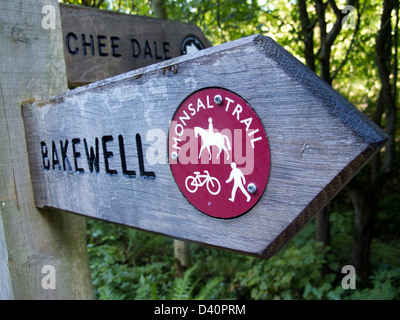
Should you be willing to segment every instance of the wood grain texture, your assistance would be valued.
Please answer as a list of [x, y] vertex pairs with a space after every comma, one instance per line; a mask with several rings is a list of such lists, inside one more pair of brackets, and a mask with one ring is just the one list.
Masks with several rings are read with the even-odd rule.
[[[0, 46], [1, 50], [0, 67], [0, 201], [0, 299], [82, 299], [93, 298], [93, 292], [86, 248], [84, 219], [58, 210], [38, 210], [35, 204], [29, 170], [28, 157], [21, 108], [22, 101], [41, 99], [67, 90], [65, 66], [63, 59], [62, 43], [58, 5], [57, 1], [29, 1], [25, 0], [9, 1], [0, 1]], [[41, 269], [46, 265], [53, 265], [56, 271], [56, 290], [44, 290], [40, 282], [44, 276]], [[56, 29], [42, 29], [42, 20], [45, 16], [42, 12], [43, 5], [50, 5], [55, 8], [56, 18]]]
[[190, 24], [135, 15], [130, 15], [85, 7], [62, 4], [60, 5], [65, 56], [69, 86], [76, 86], [90, 83], [182, 55], [181, 50], [182, 41], [189, 36], [196, 36], [206, 48], [211, 45], [198, 27]]
[[[25, 105], [23, 111], [36, 203], [40, 207], [53, 207], [157, 233], [266, 258], [274, 254], [323, 207], [327, 204], [385, 142], [386, 136], [353, 106], [270, 38], [259, 36], [252, 36], [113, 77], [75, 90], [44, 102]], [[251, 211], [235, 219], [223, 220], [212, 218], [198, 211], [183, 197], [172, 176], [167, 159], [166, 142], [170, 120], [179, 104], [192, 92], [210, 86], [226, 88], [243, 97], [256, 112], [264, 125], [270, 143], [271, 163], [269, 181], [261, 199]], [[114, 140], [107, 144], [114, 157], [109, 158], [111, 167], [120, 171], [118, 136], [123, 134], [127, 156], [126, 162], [134, 169], [138, 161], [135, 151], [135, 136], [138, 132], [142, 137], [144, 155], [151, 154], [155, 143], [154, 132], [165, 146], [157, 164], [152, 157], [145, 158], [145, 168], [157, 175], [153, 180], [127, 178], [120, 174], [110, 175], [105, 173], [104, 156], [100, 156], [100, 172], [91, 174], [86, 163], [82, 141], [84, 137], [93, 147], [96, 137], [101, 140], [105, 136], [112, 136]], [[79, 152], [83, 155], [77, 160], [85, 172], [80, 174], [54, 167], [45, 172], [40, 142], [45, 140], [51, 157], [51, 141], [57, 142], [80, 137]], [[67, 158], [74, 159], [70, 152]]]

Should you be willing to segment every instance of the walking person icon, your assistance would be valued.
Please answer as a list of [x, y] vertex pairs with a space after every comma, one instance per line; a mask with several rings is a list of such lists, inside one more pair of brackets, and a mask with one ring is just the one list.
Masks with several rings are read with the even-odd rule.
[[245, 186], [246, 182], [245, 178], [242, 172], [237, 166], [235, 162], [232, 162], [231, 165], [232, 170], [230, 175], [227, 181], [225, 182], [227, 183], [231, 182], [233, 180], [234, 184], [232, 189], [231, 196], [229, 199], [230, 201], [234, 202], [237, 189], [239, 188], [242, 192], [247, 198], [247, 202], [251, 201], [251, 197], [248, 193], [244, 186]]

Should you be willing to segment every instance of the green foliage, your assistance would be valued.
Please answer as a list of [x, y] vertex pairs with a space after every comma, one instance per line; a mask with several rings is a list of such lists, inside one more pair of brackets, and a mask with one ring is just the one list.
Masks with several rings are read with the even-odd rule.
[[110, 289], [110, 287], [100, 287], [98, 291], [100, 300], [124, 300], [126, 297], [126, 295], [120, 292], [116, 289]]
[[250, 298], [255, 299], [336, 299], [340, 298], [340, 294], [333, 283], [335, 279], [335, 274], [331, 273], [324, 275], [322, 273], [322, 268], [325, 263], [324, 255], [324, 251], [319, 243], [312, 241], [312, 235], [313, 225], [308, 225], [302, 233], [290, 242], [285, 249], [267, 261], [259, 261], [253, 258], [247, 262], [247, 268], [242, 272], [238, 272], [236, 278], [241, 290], [249, 290]]
[[222, 281], [221, 277], [210, 278], [204, 286], [200, 280], [193, 280], [199, 278], [196, 272], [199, 268], [198, 264], [187, 270], [182, 278], [176, 278], [173, 260], [173, 242], [169, 239], [131, 229], [94, 220], [87, 220], [88, 229], [87, 233], [89, 257], [96, 297], [101, 300], [113, 300], [134, 299], [138, 300], [161, 299], [210, 299], [213, 295], [213, 291]]
[[176, 278], [172, 285], [171, 290], [168, 297], [171, 300], [186, 300], [190, 299], [193, 290], [196, 283], [193, 284], [192, 277], [191, 277], [195, 267], [192, 267], [183, 274], [185, 275], [181, 278]]
[[390, 243], [375, 240], [372, 247], [374, 273], [369, 287], [345, 290], [341, 287], [342, 274], [341, 269], [347, 262], [351, 240], [349, 233], [352, 227], [352, 213], [348, 211], [343, 213], [335, 213], [331, 214], [332, 230], [332, 247], [323, 249], [320, 244], [314, 241], [315, 224], [312, 222], [290, 241], [287, 246], [270, 259], [266, 261], [229, 252], [204, 247], [197, 245], [191, 245], [192, 259], [198, 263], [186, 271], [182, 278], [175, 277], [173, 254], [173, 243], [171, 239], [97, 221], [88, 220], [88, 246], [94, 287], [98, 299], [137, 299], [141, 300], [154, 299], [322, 299], [332, 300], [345, 299], [400, 299], [400, 245], [398, 241]]
[[197, 268], [198, 270], [199, 262], [185, 272], [182, 278], [177, 277], [174, 281], [168, 294], [167, 298], [171, 300], [190, 300], [192, 299], [197, 300], [201, 300], [210, 299], [213, 295], [213, 291], [223, 281], [222, 277], [216, 277], [209, 279], [205, 286], [202, 287], [198, 293], [194, 294], [194, 292], [198, 286], [200, 279], [197, 279], [195, 282], [193, 279], [193, 274]]
[[372, 281], [372, 288], [365, 289], [356, 291], [344, 299], [359, 300], [391, 300], [400, 298], [400, 268], [396, 268], [389, 270], [384, 270], [377, 272], [371, 277]]

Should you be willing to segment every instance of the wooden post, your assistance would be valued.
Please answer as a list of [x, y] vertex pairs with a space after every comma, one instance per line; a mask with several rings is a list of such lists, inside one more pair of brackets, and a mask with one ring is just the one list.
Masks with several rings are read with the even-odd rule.
[[21, 104], [25, 101], [38, 100], [67, 90], [67, 82], [64, 58], [58, 2], [54, 0], [41, 1], [27, 0], [6, 0], [0, 2], [0, 23], [1, 27], [0, 46], [1, 50], [0, 69], [0, 133], [0, 299], [93, 299], [93, 292], [86, 248], [84, 218], [59, 211], [53, 212], [49, 209], [39, 211], [35, 205], [28, 161], [27, 148], [21, 111]]
[[174, 246], [175, 268], [176, 276], [183, 277], [184, 272], [191, 267], [192, 262], [191, 255], [190, 246], [189, 242], [185, 241], [178, 240], [174, 240]]

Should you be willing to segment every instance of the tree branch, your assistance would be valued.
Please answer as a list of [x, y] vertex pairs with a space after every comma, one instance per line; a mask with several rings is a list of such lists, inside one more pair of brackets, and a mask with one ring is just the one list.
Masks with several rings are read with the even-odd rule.
[[321, 41], [320, 48], [320, 77], [325, 80], [330, 86], [332, 82], [330, 76], [330, 65], [331, 45], [328, 44], [327, 39], [327, 27], [325, 14], [326, 10], [326, 4], [323, 3], [322, 0], [315, 0], [315, 6], [317, 14], [320, 32], [320, 43]]
[[338, 8], [336, 3], [335, 0], [328, 0], [328, 1], [336, 16], [340, 15], [341, 14], [341, 10]]
[[100, 8], [101, 4], [105, 1], [104, 0], [100, 0], [96, 3], [98, 4], [95, 4], [95, 6], [96, 8]]
[[302, 31], [304, 38], [305, 49], [304, 52], [305, 57], [307, 66], [309, 66], [311, 70], [316, 71], [315, 64], [314, 44], [313, 37], [313, 33], [314, 25], [310, 21], [307, 10], [307, 5], [305, 0], [299, 0], [298, 3], [300, 19], [301, 23]]
[[335, 71], [331, 78], [332, 82], [344, 66], [347, 63], [349, 55], [352, 49], [352, 47], [355, 41], [357, 34], [359, 30], [361, 19], [361, 15], [365, 8], [365, 2], [363, 8], [360, 13], [358, 6], [357, 7], [357, 20], [356, 24], [349, 47], [346, 52], [345, 57], [342, 61], [340, 65]]
[[[331, 49], [333, 44], [336, 39], [342, 28], [342, 21], [345, 15], [337, 6], [335, 0], [329, 0], [325, 5], [321, 0], [316, 0], [315, 3], [319, 24], [321, 41], [320, 60], [321, 70], [320, 75], [330, 86], [332, 83], [332, 79], [330, 73], [330, 65]], [[326, 4], [330, 5], [336, 16], [336, 20], [333, 26], [329, 32], [327, 32], [326, 27], [327, 27], [325, 14], [326, 10]], [[348, 0], [347, 4], [352, 6], [359, 0]]]
[[323, 4], [322, 0], [317, 0], [315, 1], [315, 5], [318, 21], [320, 30], [321, 42], [325, 41], [326, 35], [326, 26], [325, 13], [326, 5]]
[[393, 77], [393, 92], [394, 101], [395, 105], [397, 102], [397, 88], [398, 68], [398, 41], [399, 21], [399, 1], [395, 1], [395, 13], [396, 19], [395, 23], [394, 42], [394, 50]]
[[[331, 29], [327, 35], [327, 43], [326, 45], [332, 46], [335, 40], [340, 32], [342, 28], [342, 21], [345, 16], [345, 12], [344, 14], [337, 6], [335, 1], [333, 0], [329, 0], [329, 3], [333, 10], [336, 16], [336, 21]], [[350, 5], [354, 7], [355, 4], [358, 3], [358, 0], [349, 0], [346, 5]]]
[[392, 172], [395, 153], [395, 148], [396, 144], [395, 140], [396, 128], [396, 122], [397, 114], [395, 97], [393, 96], [392, 87], [390, 83], [390, 71], [389, 67], [391, 62], [392, 44], [392, 28], [391, 21], [392, 11], [395, 7], [395, 1], [388, 0], [384, 0], [382, 16], [381, 17], [381, 27], [376, 40], [376, 58], [379, 76], [381, 83], [381, 88], [383, 101], [385, 108], [386, 119], [385, 124], [385, 130], [389, 137], [387, 145], [385, 149], [384, 158], [384, 163], [381, 170], [385, 172]]

